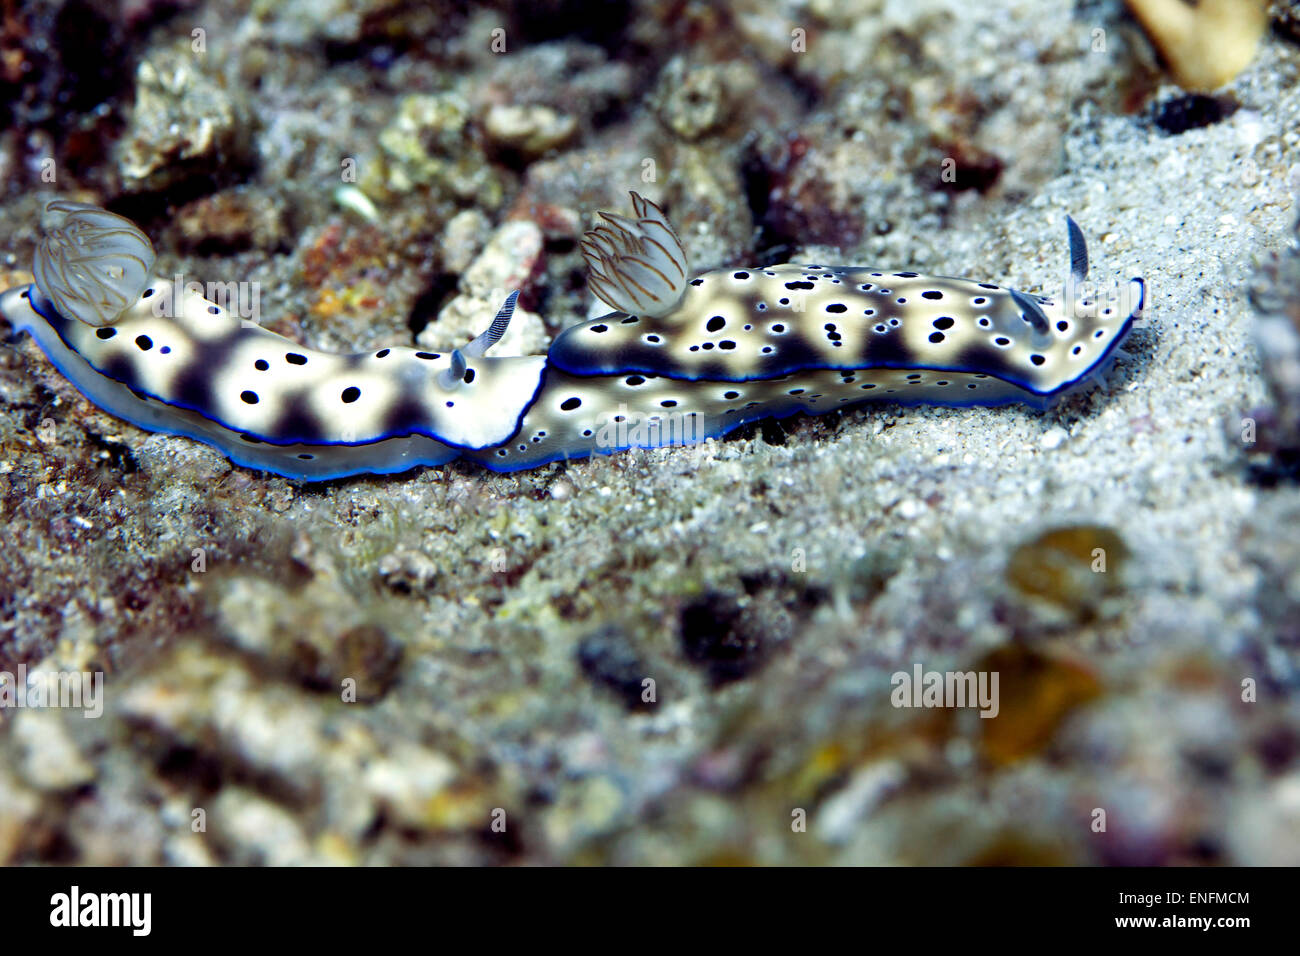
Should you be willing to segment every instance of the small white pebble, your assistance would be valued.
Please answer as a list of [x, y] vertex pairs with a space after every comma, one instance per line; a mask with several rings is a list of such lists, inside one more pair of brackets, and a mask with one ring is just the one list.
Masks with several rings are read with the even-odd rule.
[[336, 204], [342, 208], [355, 213], [367, 222], [373, 223], [379, 221], [379, 212], [369, 197], [359, 188], [353, 185], [343, 185], [336, 188], [333, 193], [333, 198]]
[[905, 499], [898, 507], [897, 511], [899, 515], [905, 519], [910, 520], [920, 516], [926, 509], [924, 503], [916, 499]]
[[1239, 142], [1248, 147], [1254, 147], [1263, 139], [1264, 131], [1261, 114], [1257, 111], [1251, 110], [1243, 110], [1234, 118]]
[[1060, 426], [1053, 426], [1044, 433], [1040, 439], [1040, 444], [1042, 448], [1049, 450], [1054, 449], [1058, 447], [1068, 439], [1068, 434], [1064, 428]]

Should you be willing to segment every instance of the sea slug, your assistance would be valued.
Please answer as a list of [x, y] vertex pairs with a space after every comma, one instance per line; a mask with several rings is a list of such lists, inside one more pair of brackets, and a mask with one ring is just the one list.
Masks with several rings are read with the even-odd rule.
[[362, 353], [336, 354], [310, 349], [252, 324], [191, 290], [150, 276], [155, 254], [147, 237], [131, 221], [93, 206], [58, 199], [48, 204], [33, 267], [34, 283], [0, 293], [0, 310], [15, 329], [29, 331], [50, 361], [96, 405], [145, 429], [204, 440], [238, 464], [302, 480], [322, 480], [363, 473], [391, 473], [465, 457], [502, 472], [590, 454], [698, 442], [762, 417], [824, 412], [864, 400], [992, 405], [1018, 401], [1041, 407], [1074, 388], [1098, 380], [1143, 308], [1140, 278], [1104, 297], [1080, 295], [1088, 260], [1082, 233], [1069, 219], [1070, 280], [1060, 298], [1037, 297], [989, 283], [864, 267], [786, 264], [691, 273], [680, 241], [660, 207], [634, 193], [632, 218], [610, 214], [584, 241], [592, 291], [615, 312], [564, 330], [543, 356], [497, 357], [487, 354], [507, 328], [518, 294], [513, 292], [481, 336], [445, 355], [396, 345]]

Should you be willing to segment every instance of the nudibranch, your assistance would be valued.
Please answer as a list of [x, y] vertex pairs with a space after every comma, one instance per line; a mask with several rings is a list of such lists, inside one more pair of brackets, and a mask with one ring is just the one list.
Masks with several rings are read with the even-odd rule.
[[367, 472], [386, 473], [453, 460], [466, 451], [497, 446], [516, 432], [523, 411], [539, 388], [545, 357], [499, 359], [485, 355], [504, 333], [518, 294], [512, 294], [485, 332], [462, 349], [443, 354], [396, 346], [363, 353], [341, 355], [310, 349], [257, 326], [189, 289], [176, 289], [171, 281], [147, 281], [154, 253], [147, 237], [129, 220], [85, 204], [57, 201], [47, 205], [43, 237], [35, 254], [34, 284], [0, 294], [0, 310], [17, 330], [28, 330], [51, 362], [96, 405], [145, 429], [190, 437], [213, 445], [238, 464], [310, 481]]
[[[854, 267], [793, 264], [721, 269], [691, 277], [685, 250], [661, 208], [633, 192], [633, 218], [602, 212], [607, 223], [588, 233], [582, 246], [593, 293], [615, 311], [566, 329], [551, 343], [543, 392], [523, 418], [519, 436], [494, 451], [474, 456], [500, 471], [595, 451], [690, 443], [761, 418], [823, 413], [871, 398], [905, 404], [992, 405], [1020, 402], [1042, 409], [1077, 387], [1100, 381], [1141, 312], [1145, 286], [1140, 278], [1102, 295], [1082, 296], [1089, 263], [1085, 240], [1075, 221], [1067, 217], [1070, 270], [1064, 296], [1054, 299], [966, 279]], [[584, 407], [607, 425], [611, 415], [619, 427], [593, 432], [592, 417], [573, 414]]]
[[614, 312], [564, 330], [544, 356], [488, 356], [507, 328], [519, 293], [513, 293], [477, 339], [444, 355], [396, 345], [365, 353], [337, 354], [311, 349], [252, 324], [191, 288], [151, 277], [155, 250], [131, 221], [94, 206], [57, 199], [47, 205], [33, 267], [34, 283], [0, 293], [0, 310], [15, 329], [29, 332], [51, 362], [97, 406], [144, 429], [204, 440], [238, 464], [306, 481], [366, 473], [390, 473], [465, 457], [502, 472], [590, 454], [702, 441], [761, 417], [823, 412], [868, 399], [960, 405], [1025, 402], [1039, 407], [1102, 374], [1143, 307], [1141, 279], [1104, 297], [1077, 295], [1088, 268], [1084, 240], [1073, 220], [1068, 220], [1071, 272], [1065, 295], [1056, 300], [970, 280], [852, 267], [792, 264], [716, 270], [692, 277], [683, 246], [660, 207], [633, 193], [633, 218], [612, 214], [583, 241], [592, 291]]

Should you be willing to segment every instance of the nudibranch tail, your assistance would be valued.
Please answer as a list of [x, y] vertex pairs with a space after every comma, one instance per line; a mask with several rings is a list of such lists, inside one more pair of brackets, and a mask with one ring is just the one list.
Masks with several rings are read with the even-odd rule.
[[138, 299], [148, 281], [155, 259], [154, 249], [148, 237], [131, 221], [92, 205], [64, 200], [53, 200], [46, 205], [42, 222], [42, 235], [33, 267], [36, 284], [63, 314], [90, 325], [102, 326], [110, 324]]
[[652, 202], [632, 191], [634, 219], [609, 212], [600, 212], [609, 225], [601, 225], [585, 235], [581, 247], [589, 269], [589, 284], [596, 295], [614, 309], [651, 315], [665, 315], [676, 306], [686, 288], [688, 262], [685, 251], [663, 211]]

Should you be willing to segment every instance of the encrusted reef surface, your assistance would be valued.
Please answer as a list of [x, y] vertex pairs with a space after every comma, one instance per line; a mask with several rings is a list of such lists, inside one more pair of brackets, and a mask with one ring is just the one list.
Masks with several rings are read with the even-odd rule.
[[[1066, 213], [1090, 236], [1094, 279], [1145, 277], [1149, 311], [1102, 388], [1075, 395], [1051, 410], [871, 406], [758, 426], [693, 448], [627, 453], [498, 476], [467, 464], [311, 486], [236, 468], [202, 444], [144, 433], [91, 407], [25, 338], [0, 356], [0, 862], [163, 863], [1300, 863], [1300, 275], [1295, 264], [1300, 165], [1300, 52], [1288, 3], [1242, 72], [1215, 91], [1180, 89], [1136, 18], [1119, 2], [911, 0], [434, 4], [289, 2], [108, 3], [66, 0], [6, 18], [0, 49], [3, 287], [26, 282], [42, 203], [55, 194], [108, 204], [154, 236], [161, 275], [255, 284], [262, 324], [321, 348], [455, 347], [483, 328], [506, 290], [523, 290], [506, 349], [529, 354], [593, 311], [576, 242], [598, 209], [623, 209], [630, 188], [666, 205], [697, 268], [794, 260], [876, 264], [1051, 291], [1064, 279]], [[899, 678], [921, 671], [998, 675], [992, 707], [899, 707]], [[102, 709], [14, 706], [26, 675], [102, 673]]]

